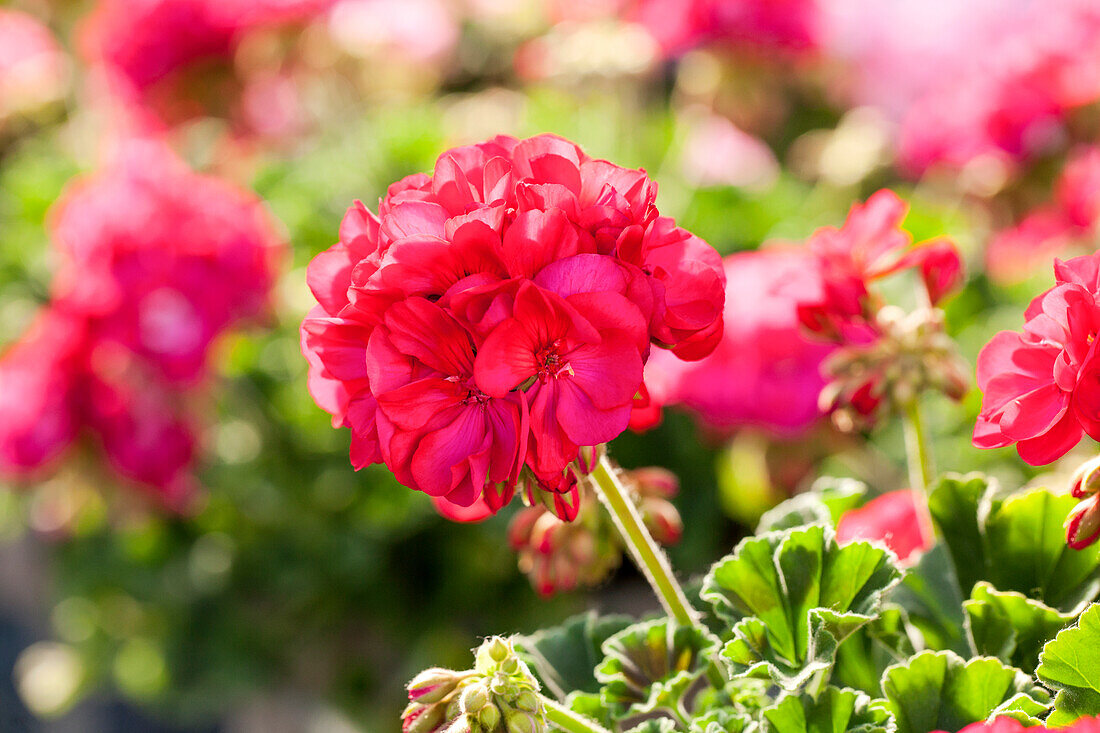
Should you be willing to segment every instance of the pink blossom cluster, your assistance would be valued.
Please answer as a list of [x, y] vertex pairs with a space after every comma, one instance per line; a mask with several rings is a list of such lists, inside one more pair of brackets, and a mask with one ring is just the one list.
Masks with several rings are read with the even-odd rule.
[[[1071, 724], [1063, 727], [1026, 726], [1017, 720], [1007, 716], [1000, 716], [989, 722], [984, 721], [971, 724], [963, 728], [959, 733], [1022, 733], [1026, 731], [1037, 733], [1047, 733], [1047, 731], [1063, 731], [1067, 733], [1100, 733], [1100, 718], [1087, 716], [1080, 718]], [[935, 733], [944, 733], [940, 731]]]
[[0, 471], [17, 476], [32, 474], [62, 454], [83, 429], [96, 436], [110, 464], [121, 476], [154, 491], [169, 505], [180, 506], [195, 486], [189, 469], [197, 449], [195, 432], [186, 407], [199, 396], [212, 342], [233, 323], [265, 312], [281, 244], [265, 211], [253, 196], [212, 178], [195, 175], [158, 145], [139, 143], [126, 147], [106, 170], [72, 185], [52, 211], [52, 233], [60, 264], [49, 303], [28, 332], [0, 360]]
[[[250, 32], [306, 21], [330, 5], [333, 0], [101, 0], [82, 24], [78, 38], [82, 53], [109, 97], [141, 125], [156, 127], [161, 123], [180, 121], [203, 111], [204, 97], [210, 105], [225, 104], [225, 88], [211, 72], [214, 67], [226, 69], [231, 80], [234, 75], [234, 54]], [[264, 101], [269, 111], [280, 90], [273, 87], [274, 80], [264, 77], [250, 92], [252, 106]]]
[[860, 507], [845, 512], [837, 523], [836, 536], [838, 542], [843, 543], [860, 540], [880, 541], [896, 554], [900, 562], [911, 565], [921, 553], [931, 548], [935, 542], [935, 535], [930, 523], [927, 508], [919, 504], [923, 499], [911, 490], [905, 489], [886, 493], [876, 497]]
[[1004, 282], [1015, 282], [1030, 277], [1039, 267], [1053, 256], [1077, 249], [1084, 251], [1091, 250], [1100, 220], [1100, 147], [1089, 145], [1072, 150], [1055, 184], [1053, 201], [1032, 210], [1017, 224], [1001, 231], [990, 241], [985, 254], [987, 272], [995, 279]]
[[494, 513], [510, 500], [522, 472], [524, 489], [550, 492], [558, 514], [571, 518], [576, 509], [575, 465], [587, 464], [594, 452], [584, 449], [610, 441], [627, 427], [636, 398], [645, 392], [642, 369], [653, 343], [689, 360], [706, 356], [721, 337], [724, 276], [719, 256], [707, 244], [659, 215], [654, 203], [657, 187], [644, 173], [588, 157], [575, 143], [547, 135], [524, 140], [502, 137], [445, 152], [437, 160], [433, 176], [416, 174], [391, 185], [374, 215], [357, 201], [344, 217], [338, 243], [312, 261], [307, 279], [319, 303], [302, 324], [302, 348], [310, 364], [310, 389], [317, 403], [333, 415], [333, 425], [351, 427], [351, 461], [356, 468], [383, 461], [403, 484], [463, 508], [483, 500]]
[[977, 380], [985, 398], [972, 437], [976, 447], [995, 448], [1016, 444], [1018, 455], [1033, 466], [1052, 462], [1073, 448], [1085, 434], [1100, 441], [1100, 359], [1095, 357], [1100, 326], [1100, 255], [1093, 254], [1064, 261], [1054, 261], [1055, 285], [1033, 300], [1026, 311], [1023, 332], [1001, 331], [980, 351], [977, 364]]
[[[799, 321], [799, 305], [813, 302], [823, 294], [824, 283], [818, 259], [804, 248], [778, 248], [730, 255], [723, 260], [727, 282], [723, 338], [712, 354], [697, 362], [686, 363], [665, 352], [655, 352], [646, 366], [646, 379], [653, 401], [668, 405], [681, 405], [695, 415], [709, 431], [722, 435], [738, 428], [752, 426], [785, 438], [805, 433], [821, 417], [817, 398], [825, 384], [820, 365], [836, 346], [810, 337]], [[641, 414], [634, 417], [641, 428]]]
[[635, 0], [627, 10], [627, 17], [640, 23], [649, 31], [666, 55], [677, 55], [705, 43], [714, 43], [747, 52], [778, 53], [795, 56], [814, 51], [818, 47], [820, 32], [820, 13], [817, 0]]
[[902, 168], [915, 176], [938, 164], [958, 169], [983, 156], [1009, 163], [1048, 150], [1062, 140], [1064, 120], [1072, 110], [1100, 98], [1100, 7], [1092, 0], [1065, 0], [1054, 4], [1024, 0], [928, 0], [917, 3], [883, 3], [876, 0], [835, 0], [821, 4], [826, 13], [826, 46], [830, 55], [847, 61], [851, 72], [838, 77], [858, 103], [879, 108], [898, 126], [898, 160]]

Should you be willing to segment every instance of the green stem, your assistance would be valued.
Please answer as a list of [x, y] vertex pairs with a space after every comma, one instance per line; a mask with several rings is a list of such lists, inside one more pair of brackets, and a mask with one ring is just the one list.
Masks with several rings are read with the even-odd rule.
[[607, 729], [590, 719], [572, 711], [555, 701], [543, 696], [542, 700], [547, 716], [548, 721], [562, 731], [569, 733], [610, 733]]
[[932, 481], [933, 475], [932, 459], [927, 437], [922, 421], [918, 401], [914, 399], [904, 406], [903, 416], [910, 482], [912, 489], [926, 498]]
[[699, 626], [698, 614], [691, 606], [682, 588], [673, 574], [667, 557], [649, 533], [635, 504], [627, 494], [606, 456], [602, 456], [591, 474], [598, 496], [609, 512], [637, 567], [641, 570], [652, 587], [665, 610], [678, 624], [685, 626]]

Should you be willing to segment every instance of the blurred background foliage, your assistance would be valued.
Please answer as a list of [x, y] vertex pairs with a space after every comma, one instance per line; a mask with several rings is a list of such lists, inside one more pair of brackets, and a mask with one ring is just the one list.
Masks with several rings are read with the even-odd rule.
[[[967, 287], [947, 304], [948, 327], [970, 364], [995, 330], [1018, 327], [1024, 304], [1052, 280], [1048, 265], [1018, 283], [996, 283], [983, 272], [983, 249], [997, 218], [1048, 191], [1059, 160], [1040, 161], [1015, 179], [1009, 194], [976, 195], [952, 177], [902, 178], [866, 109], [849, 109], [826, 94], [822, 70], [740, 57], [721, 48], [700, 47], [679, 58], [638, 58], [629, 43], [617, 54], [596, 52], [617, 37], [597, 24], [586, 54], [575, 54], [535, 80], [517, 70], [512, 59], [524, 43], [577, 29], [553, 24], [533, 1], [491, 21], [472, 15], [459, 20], [454, 50], [441, 59], [407, 60], [385, 51], [350, 60], [343, 55], [300, 72], [307, 131], [273, 142], [227, 145], [226, 120], [204, 115], [173, 128], [173, 144], [194, 167], [227, 177], [256, 191], [284, 227], [293, 252], [276, 287], [277, 309], [267, 324], [224, 337], [216, 346], [217, 376], [207, 399], [200, 478], [206, 492], [193, 515], [171, 516], [132, 498], [85, 453], [73, 453], [53, 476], [0, 494], [2, 614], [30, 640], [12, 672], [24, 702], [45, 717], [62, 716], [86, 696], [120, 695], [171, 727], [223, 725], [226, 730], [393, 730], [402, 704], [402, 683], [425, 666], [461, 665], [481, 635], [535, 630], [586, 607], [643, 613], [655, 606], [635, 571], [626, 564], [602, 588], [542, 599], [531, 589], [504, 537], [511, 509], [480, 525], [459, 525], [440, 519], [425, 496], [400, 487], [383, 467], [350, 470], [347, 431], [335, 431], [307, 393], [297, 327], [312, 302], [303, 278], [308, 260], [334, 242], [343, 212], [355, 198], [373, 206], [388, 184], [412, 172], [429, 171], [443, 148], [493, 135], [553, 132], [580, 143], [591, 155], [646, 169], [658, 183], [661, 210], [726, 254], [774, 240], [800, 241], [821, 225], [839, 225], [852, 203], [887, 185], [913, 206], [905, 225], [919, 240], [947, 233], [957, 241], [971, 264]], [[770, 506], [822, 473], [860, 476], [882, 492], [905, 484], [902, 439], [898, 424], [879, 425], [869, 437], [841, 435], [824, 424], [797, 440], [779, 440], [749, 428], [721, 440], [672, 408], [656, 430], [622, 436], [611, 449], [623, 466], [662, 465], [682, 478], [677, 504], [687, 531], [671, 554], [682, 573], [700, 574]], [[96, 142], [107, 124], [89, 101], [72, 31], [94, 2], [15, 2], [50, 25], [68, 54], [72, 78], [60, 100], [5, 126], [0, 141], [0, 344], [16, 340], [48, 297], [54, 264], [45, 226], [51, 205], [74, 175], [96, 168]], [[927, 418], [941, 469], [989, 471], [1011, 486], [1034, 477], [1008, 450], [979, 452], [969, 442], [981, 395], [974, 390], [960, 406], [943, 399], [930, 401]], [[700, 125], [729, 112], [764, 145], [775, 162], [743, 186], [702, 180], [692, 168], [691, 147]], [[319, 28], [307, 23], [284, 43], [313, 44]]]

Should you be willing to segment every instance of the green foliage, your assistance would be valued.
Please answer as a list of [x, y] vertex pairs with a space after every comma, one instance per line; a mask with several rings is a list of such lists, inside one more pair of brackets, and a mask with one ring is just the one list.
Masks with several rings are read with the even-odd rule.
[[1066, 516], [1077, 502], [1074, 498], [1038, 488], [1005, 497], [981, 475], [971, 474], [966, 476], [949, 475], [940, 480], [930, 496], [930, 510], [949, 548], [960, 585], [966, 595], [978, 580], [987, 580], [999, 591], [1016, 591], [1062, 612], [1076, 614], [1100, 593], [1100, 547], [1094, 545], [1079, 551], [1066, 546], [1063, 527]]
[[668, 618], [633, 624], [606, 639], [602, 646], [605, 659], [595, 670], [595, 676], [602, 684], [600, 695], [602, 704], [618, 718], [663, 711], [682, 721], [690, 717], [689, 703], [685, 698], [688, 688], [703, 675], [709, 663], [709, 658], [717, 642], [694, 627], [678, 626]]
[[628, 617], [619, 615], [599, 617], [593, 611], [569, 618], [561, 625], [520, 637], [515, 641], [517, 649], [544, 687], [561, 699], [572, 692], [598, 693], [600, 685], [594, 674], [594, 669], [603, 658], [601, 646], [609, 637], [630, 625], [632, 620]]
[[731, 555], [716, 564], [706, 578], [702, 595], [732, 627], [733, 638], [721, 652], [735, 673], [769, 677], [784, 689], [795, 690], [816, 674], [827, 673], [832, 666], [839, 643], [877, 616], [882, 594], [899, 580], [901, 575], [888, 551], [864, 542], [837, 545], [832, 530], [816, 525], [780, 532], [774, 532], [742, 541]]
[[774, 706], [763, 712], [766, 733], [884, 733], [894, 729], [893, 717], [881, 701], [873, 702], [866, 694], [854, 690], [828, 687], [815, 699], [808, 695], [787, 695]]
[[887, 670], [882, 681], [883, 690], [896, 721], [898, 733], [928, 733], [939, 730], [958, 731], [968, 724], [1004, 715], [1014, 717], [1026, 723], [1035, 724], [1046, 709], [1049, 697], [1029, 676], [992, 658], [975, 658], [967, 660], [950, 651], [931, 652], [927, 651]]
[[925, 647], [933, 649], [948, 649], [967, 656], [970, 650], [965, 633], [962, 606], [963, 596], [948, 551], [943, 543], [939, 543], [922, 554], [917, 564], [908, 570], [901, 584], [895, 587], [890, 595], [890, 600], [897, 603], [907, 611], [909, 621], [920, 634]]
[[1052, 712], [1047, 720], [1049, 726], [1067, 725], [1082, 715], [1100, 715], [1100, 604], [1094, 604], [1081, 614], [1076, 625], [1062, 631], [1043, 647], [1036, 674], [1042, 682], [1057, 691]]
[[810, 490], [799, 494], [781, 503], [762, 516], [756, 530], [758, 534], [770, 531], [783, 530], [810, 524], [824, 524], [834, 527], [843, 513], [862, 504], [867, 495], [867, 485], [852, 479], [840, 479], [829, 477], [824, 477], [816, 480]]
[[987, 582], [982, 581], [974, 586], [970, 599], [963, 603], [974, 649], [978, 654], [998, 657], [1006, 663], [1026, 671], [1031, 671], [1036, 668], [1043, 645], [1074, 619], [1074, 615], [1057, 611], [1040, 602], [1013, 591], [999, 591]]

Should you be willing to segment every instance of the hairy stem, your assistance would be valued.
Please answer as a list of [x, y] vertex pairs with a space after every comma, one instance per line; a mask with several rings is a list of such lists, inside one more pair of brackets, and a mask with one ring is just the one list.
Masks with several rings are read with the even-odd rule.
[[610, 514], [635, 563], [649, 582], [665, 610], [679, 625], [698, 626], [698, 614], [691, 606], [682, 588], [674, 576], [667, 557], [648, 531], [637, 508], [627, 493], [606, 456], [602, 456], [591, 474], [599, 498]]
[[923, 426], [918, 402], [915, 398], [904, 406], [903, 417], [908, 464], [911, 488], [926, 498], [933, 476], [932, 458], [926, 433]]
[[559, 729], [568, 733], [609, 733], [609, 731], [591, 719], [570, 710], [560, 703], [543, 696], [542, 701], [546, 711], [548, 721]]

